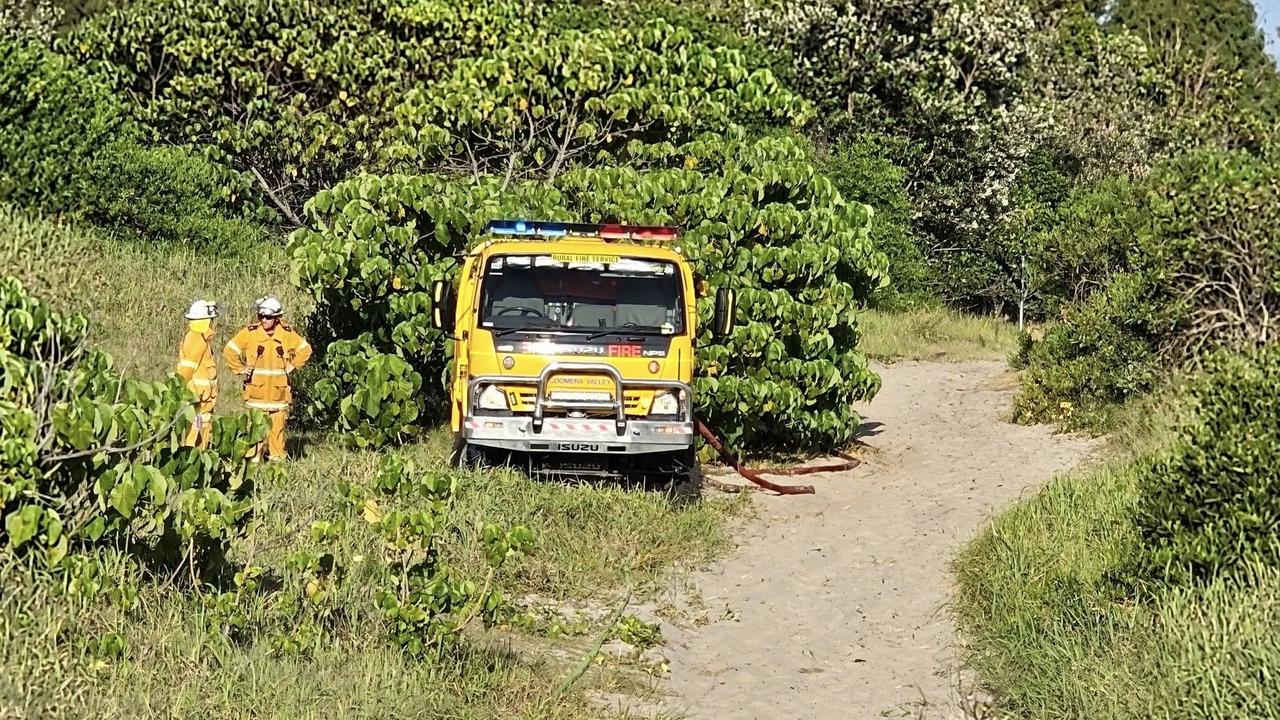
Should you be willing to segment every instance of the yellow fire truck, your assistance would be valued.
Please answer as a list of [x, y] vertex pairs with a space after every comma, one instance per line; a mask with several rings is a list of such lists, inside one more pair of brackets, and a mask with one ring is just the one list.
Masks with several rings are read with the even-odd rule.
[[[532, 473], [567, 473], [579, 476], [684, 475], [695, 469], [692, 377], [694, 369], [698, 287], [687, 259], [669, 245], [678, 235], [674, 228], [503, 220], [489, 223], [485, 241], [465, 257], [457, 287], [439, 281], [433, 288], [433, 325], [452, 334], [455, 354], [451, 371], [451, 420], [457, 461], [462, 464], [507, 464], [526, 467]], [[730, 330], [734, 308], [733, 291], [717, 291], [713, 332], [721, 336]]]

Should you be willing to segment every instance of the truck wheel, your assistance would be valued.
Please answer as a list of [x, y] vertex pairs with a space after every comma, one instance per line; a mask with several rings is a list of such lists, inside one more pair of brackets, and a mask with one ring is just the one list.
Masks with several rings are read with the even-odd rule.
[[681, 494], [690, 494], [695, 495], [700, 494], [702, 483], [701, 467], [697, 457], [696, 448], [691, 448], [678, 454], [678, 468], [672, 477], [672, 487]]
[[469, 443], [464, 439], [460, 438], [455, 441], [450, 464], [460, 469], [477, 469], [485, 466], [485, 456], [482, 449]]

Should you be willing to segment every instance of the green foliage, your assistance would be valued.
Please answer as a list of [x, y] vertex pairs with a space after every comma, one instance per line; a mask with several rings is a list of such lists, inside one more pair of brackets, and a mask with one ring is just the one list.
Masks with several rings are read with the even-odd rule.
[[1094, 191], [1078, 192], [1064, 207], [1050, 247], [1062, 249], [1053, 265], [1043, 263], [1044, 275], [1064, 298], [1077, 296], [1083, 299], [1062, 308], [1060, 322], [1048, 329], [1042, 342], [1026, 343], [1019, 360], [1028, 367], [1016, 413], [1022, 420], [1039, 421], [1076, 413], [1075, 424], [1093, 424], [1108, 405], [1122, 402], [1151, 390], [1163, 369], [1217, 347], [1246, 348], [1274, 340], [1273, 318], [1280, 309], [1280, 299], [1273, 280], [1280, 271], [1280, 250], [1271, 231], [1280, 219], [1280, 203], [1274, 183], [1276, 161], [1240, 151], [1198, 150], [1178, 156], [1160, 167], [1141, 186], [1111, 182]]
[[53, 567], [64, 567], [69, 553], [95, 544], [117, 542], [145, 551], [180, 545], [184, 550], [197, 541], [216, 554], [239, 530], [248, 504], [243, 498], [246, 450], [265, 436], [266, 419], [260, 414], [219, 418], [213, 432], [213, 446], [208, 452], [179, 447], [194, 414], [193, 399], [178, 378], [147, 384], [115, 374], [106, 355], [82, 349], [88, 322], [82, 317], [61, 315], [27, 294], [15, 278], [0, 278], [0, 367], [5, 368], [0, 393], [0, 503], [7, 546]]
[[1117, 272], [1128, 266], [1130, 253], [1138, 238], [1146, 229], [1149, 215], [1142, 210], [1146, 188], [1142, 184], [1122, 178], [1110, 178], [1093, 185], [1082, 185], [1075, 188], [1059, 203], [1045, 211], [1051, 215], [1043, 220], [1029, 240], [1029, 261], [1026, 273], [1030, 289], [1029, 298], [1034, 304], [1037, 317], [1058, 317], [1066, 304], [1085, 302], [1094, 292], [1105, 289]]
[[249, 197], [248, 184], [241, 176], [186, 149], [177, 147], [145, 148], [139, 144], [140, 132], [101, 78], [60, 55], [29, 42], [0, 40], [0, 187], [0, 199], [83, 216], [97, 224], [147, 239], [188, 241], [203, 247], [237, 251], [261, 240], [265, 231], [252, 221], [270, 217]]
[[530, 182], [506, 188], [498, 177], [467, 185], [436, 176], [361, 177], [319, 194], [308, 206], [314, 226], [297, 231], [291, 243], [295, 274], [301, 286], [315, 294], [319, 310], [337, 338], [365, 337], [376, 352], [399, 355], [429, 382], [419, 397], [424, 418], [438, 417], [444, 408], [444, 372], [448, 349], [441, 334], [428, 327], [431, 281], [450, 277], [457, 265], [454, 255], [478, 240], [486, 220], [497, 217], [535, 217], [677, 225], [684, 229], [682, 251], [711, 284], [739, 289], [741, 311], [733, 338], [718, 343], [705, 330], [713, 310], [711, 299], [700, 300], [701, 333], [697, 393], [702, 412], [737, 446], [826, 448], [848, 442], [859, 426], [851, 402], [873, 395], [880, 382], [857, 349], [856, 311], [862, 301], [887, 281], [884, 256], [875, 251], [868, 237], [866, 207], [845, 203], [828, 179], [816, 174], [804, 146], [788, 138], [770, 138], [747, 144], [694, 143], [686, 148], [692, 169], [641, 171], [628, 168], [575, 168], [551, 183]]
[[[1206, 0], [1190, 5], [1171, 0], [1120, 0], [1112, 5], [1107, 20], [1110, 25], [1128, 28], [1143, 35], [1152, 46], [1162, 51], [1165, 59], [1179, 63], [1178, 72], [1186, 72], [1199, 64], [1202, 71], [1215, 75], [1244, 71], [1274, 70], [1274, 64], [1265, 52], [1265, 33], [1259, 28], [1256, 8], [1247, 0]], [[1211, 57], [1211, 62], [1204, 63], [1205, 56]]]
[[804, 123], [809, 113], [807, 103], [778, 84], [769, 69], [755, 69], [743, 51], [701, 43], [692, 32], [657, 19], [636, 28], [601, 29], [583, 32], [552, 27], [475, 58], [462, 59], [444, 81], [411, 91], [395, 111], [397, 122], [384, 151], [391, 166], [438, 167], [448, 172], [503, 176], [507, 182], [533, 177], [552, 179], [572, 166], [626, 163], [632, 161], [684, 161], [674, 150], [706, 130], [732, 136], [733, 128]]
[[1149, 237], [1141, 237], [1139, 262], [1154, 268], [1154, 278], [1170, 305], [1176, 325], [1168, 343], [1178, 360], [1218, 346], [1244, 348], [1276, 340], [1273, 318], [1280, 309], [1280, 291], [1274, 278], [1280, 277], [1280, 242], [1273, 231], [1280, 221], [1280, 189], [1274, 181], [1280, 171], [1280, 157], [1271, 152], [1261, 156], [1238, 150], [1204, 149], [1175, 157], [1153, 176], [1153, 198], [1148, 205], [1153, 227]]
[[928, 264], [912, 225], [912, 206], [906, 188], [907, 171], [895, 163], [889, 151], [894, 140], [884, 136], [865, 134], [849, 139], [843, 139], [836, 144], [831, 155], [822, 162], [821, 169], [847, 201], [864, 203], [873, 209], [869, 227], [870, 236], [878, 249], [887, 256], [893, 282], [873, 296], [873, 304], [882, 309], [900, 309], [926, 304], [937, 292], [933, 270]]
[[253, 220], [270, 219], [261, 208], [255, 213], [248, 212], [253, 206], [247, 183], [235, 173], [184, 148], [170, 147], [143, 148], [130, 140], [109, 144], [93, 159], [92, 180], [71, 206], [79, 208], [85, 217], [99, 226], [115, 229], [152, 242], [186, 241], [200, 249], [233, 254], [251, 251], [268, 237], [266, 229]]
[[1167, 331], [1160, 308], [1152, 294], [1148, 277], [1133, 272], [1113, 278], [1106, 290], [1092, 294], [1084, 303], [1065, 309], [1062, 322], [1051, 326], [1037, 342], [1026, 336], [1014, 364], [1024, 367], [1022, 390], [1015, 400], [1014, 417], [1019, 422], [1063, 421], [1069, 427], [1106, 428], [1108, 413], [1116, 406], [1151, 391], [1162, 375], [1162, 362], [1158, 351], [1160, 341]]
[[[1018, 0], [979, 0], [964, 3], [929, 1], [818, 0], [800, 3], [760, 0], [748, 4], [744, 22], [746, 32], [789, 65], [783, 72], [797, 90], [816, 104], [827, 127], [859, 144], [867, 136], [886, 138], [878, 151], [905, 171], [905, 186], [911, 188], [912, 243], [923, 250], [936, 280], [932, 289], [945, 300], [966, 308], [999, 310], [1015, 268], [1002, 255], [1000, 246], [1017, 211], [1012, 197], [1027, 160], [1047, 134], [1041, 111], [1022, 98], [1029, 81], [1025, 70], [1038, 50], [1035, 20], [1027, 4]], [[922, 272], [908, 259], [908, 271]]]
[[1002, 514], [962, 552], [955, 566], [959, 588], [953, 605], [959, 627], [968, 639], [965, 657], [1001, 710], [1019, 717], [1096, 718], [1108, 720], [1277, 718], [1277, 706], [1272, 702], [1275, 672], [1280, 663], [1277, 609], [1280, 605], [1280, 570], [1253, 561], [1234, 573], [1191, 586], [1155, 587], [1138, 603], [1116, 580], [1131, 571], [1145, 544], [1133, 522], [1149, 463], [1125, 458], [1077, 475], [1055, 479], [1036, 495]]
[[93, 167], [99, 154], [128, 129], [127, 120], [117, 100], [95, 77], [69, 59], [50, 52], [33, 42], [0, 39], [0, 199], [55, 208], [76, 207], [80, 195], [91, 190], [97, 178], [85, 169]]
[[442, 75], [452, 61], [499, 45], [510, 35], [522, 35], [538, 12], [538, 3], [377, 0], [370, 2], [310, 2], [306, 0], [194, 1], [143, 0], [101, 12], [74, 30], [59, 46], [78, 61], [100, 65], [121, 96], [130, 98], [133, 112], [156, 139], [211, 143], [220, 161], [247, 173], [256, 173], [287, 220], [316, 190], [344, 179], [377, 153], [379, 135], [390, 123], [393, 108], [407, 92]]
[[638, 649], [646, 649], [664, 644], [660, 626], [655, 623], [647, 623], [634, 615], [628, 614], [618, 619], [614, 628], [617, 638]]
[[421, 408], [422, 376], [400, 356], [379, 352], [374, 347], [372, 335], [366, 333], [354, 339], [337, 341], [328, 346], [324, 359], [323, 375], [309, 392], [311, 402], [321, 418], [329, 419], [337, 429], [358, 446], [378, 446], [390, 442], [402, 441], [415, 432]]
[[1274, 529], [1280, 525], [1280, 496], [1274, 491], [1280, 466], [1280, 415], [1275, 398], [1280, 389], [1280, 350], [1269, 346], [1245, 355], [1217, 353], [1206, 361], [1203, 375], [1189, 385], [1192, 412], [1178, 429], [1177, 438], [1169, 452], [1142, 475], [1142, 497], [1136, 520], [1149, 551], [1144, 557], [1146, 574], [1176, 583], [1232, 572], [1255, 560], [1274, 565], [1280, 564], [1280, 541]]
[[488, 627], [498, 618], [506, 603], [501, 593], [492, 587], [493, 574], [511, 558], [528, 551], [534, 540], [531, 532], [522, 525], [506, 531], [490, 523], [483, 526], [481, 533], [489, 574], [482, 586], [460, 578], [446, 563], [441, 549], [455, 529], [451, 514], [458, 481], [456, 476], [440, 473], [415, 474], [412, 464], [395, 455], [385, 455], [379, 467], [378, 488], [392, 493], [406, 508], [385, 510], [371, 497], [360, 504], [365, 519], [377, 534], [389, 555], [385, 583], [375, 591], [375, 605], [389, 623], [391, 635], [404, 650], [416, 656], [452, 648], [460, 632], [478, 615]]

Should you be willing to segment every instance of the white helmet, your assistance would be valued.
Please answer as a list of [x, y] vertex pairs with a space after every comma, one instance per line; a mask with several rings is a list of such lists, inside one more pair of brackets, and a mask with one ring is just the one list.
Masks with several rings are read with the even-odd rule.
[[266, 296], [255, 302], [256, 313], [260, 317], [278, 317], [284, 314], [284, 310], [282, 305], [278, 299], [273, 296]]
[[185, 319], [192, 320], [210, 319], [218, 317], [217, 305], [212, 301], [202, 299], [198, 299], [192, 303], [185, 315]]

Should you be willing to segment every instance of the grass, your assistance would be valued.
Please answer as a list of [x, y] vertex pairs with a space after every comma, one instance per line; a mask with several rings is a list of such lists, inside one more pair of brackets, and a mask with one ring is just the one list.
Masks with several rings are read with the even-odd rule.
[[[7, 575], [5, 588], [24, 587], [23, 593], [7, 593], [0, 601], [0, 711], [4, 717], [124, 717], [387, 718], [445, 717], [472, 720], [523, 717], [567, 720], [602, 716], [576, 695], [555, 698], [548, 690], [563, 671], [557, 664], [515, 653], [507, 644], [476, 641], [466, 652], [445, 660], [418, 661], [367, 631], [336, 634], [304, 653], [282, 655], [266, 641], [238, 642], [205, 628], [208, 613], [200, 595], [133, 576], [141, 589], [138, 605], [127, 612], [106, 603], [74, 604], [45, 590], [40, 583]], [[101, 639], [118, 632], [124, 643], [120, 656], [102, 650]]]
[[1136, 540], [1129, 518], [1136, 498], [1135, 474], [1123, 462], [1089, 473], [1055, 479], [1035, 497], [1002, 514], [964, 550], [954, 566], [960, 589], [953, 608], [959, 625], [971, 639], [969, 662], [1003, 710], [1019, 718], [1100, 718], [1141, 717], [1139, 659], [1149, 641], [1141, 631], [1152, 619], [1143, 608], [1127, 607], [1108, 579], [1123, 567]]
[[1005, 360], [1016, 350], [1018, 331], [1013, 325], [1002, 319], [962, 314], [948, 309], [931, 307], [900, 311], [867, 310], [858, 315], [862, 336], [860, 346], [867, 356], [882, 361], [909, 360], [926, 360], [956, 362], [976, 360]]
[[[611, 716], [586, 702], [582, 689], [644, 688], [623, 664], [594, 665], [572, 693], [555, 691], [568, 665], [582, 652], [580, 638], [558, 642], [536, 636], [536, 629], [471, 633], [463, 651], [422, 660], [406, 655], [390, 640], [387, 622], [376, 609], [364, 561], [386, 552], [372, 529], [337, 494], [341, 482], [369, 488], [381, 454], [348, 449], [337, 438], [301, 433], [299, 458], [257, 480], [251, 532], [231, 547], [232, 560], [273, 568], [273, 587], [247, 599], [248, 637], [229, 635], [211, 606], [214, 589], [193, 587], [182, 578], [154, 577], [116, 549], [103, 551], [103, 585], [120, 596], [133, 587], [138, 599], [118, 602], [105, 595], [75, 601], [12, 561], [0, 563], [0, 715], [170, 717], [307, 717], [594, 718]], [[666, 586], [673, 571], [708, 562], [731, 545], [728, 521], [746, 505], [743, 499], [703, 501], [640, 488], [539, 482], [513, 472], [461, 473], [453, 508], [456, 527], [445, 548], [446, 558], [462, 577], [480, 579], [484, 565], [480, 534], [484, 523], [529, 526], [537, 539], [530, 555], [510, 562], [494, 580], [509, 600], [533, 596], [571, 606], [613, 606], [626, 587], [643, 596]], [[222, 336], [245, 320], [252, 299], [274, 291], [300, 316], [307, 301], [287, 287], [288, 263], [280, 246], [265, 246], [256, 257], [214, 257], [179, 246], [127, 244], [91, 231], [62, 227], [0, 205], [0, 261], [59, 307], [83, 311], [93, 320], [93, 341], [132, 374], [155, 379], [170, 373], [184, 324], [181, 314], [192, 297], [210, 295], [226, 308]], [[334, 579], [328, 609], [292, 608], [284, 600], [301, 579], [288, 569], [288, 558], [299, 550], [330, 552], [345, 571]], [[449, 438], [439, 431], [399, 450], [421, 470], [444, 470]], [[316, 521], [342, 523], [340, 536], [318, 545], [310, 530]], [[239, 409], [236, 388], [224, 385], [220, 413]], [[301, 640], [302, 649], [280, 649], [280, 638]]]
[[[614, 483], [572, 484], [533, 480], [515, 471], [497, 470], [462, 474], [455, 509], [462, 534], [454, 564], [474, 577], [484, 569], [477, 535], [484, 521], [507, 527], [522, 524], [534, 531], [536, 544], [533, 554], [501, 578], [506, 592], [515, 597], [533, 595], [565, 601], [612, 600], [630, 584], [640, 595], [663, 587], [673, 566], [705, 564], [732, 545], [727, 522], [744, 507], [745, 498], [699, 500], [660, 491], [621, 487]], [[259, 500], [267, 509], [262, 542], [280, 545], [272, 537], [302, 542], [314, 520], [331, 519], [333, 490], [339, 479], [367, 483], [371, 480], [381, 453], [345, 449], [334, 444], [319, 444], [258, 490]], [[404, 447], [398, 451], [421, 469], [445, 469], [449, 444], [447, 434], [438, 430], [425, 442]]]
[[[282, 244], [263, 243], [255, 256], [220, 256], [175, 243], [122, 242], [102, 233], [74, 225], [59, 225], [0, 203], [0, 267], [20, 278], [32, 291], [61, 310], [85, 313], [91, 320], [91, 338], [94, 346], [111, 354], [118, 370], [156, 380], [174, 369], [178, 345], [186, 331], [185, 311], [193, 300], [204, 297], [218, 302], [222, 314], [214, 347], [219, 350], [236, 330], [253, 320], [252, 301], [267, 294], [276, 294], [287, 308], [287, 320], [304, 318], [311, 306], [309, 299], [290, 285], [289, 261]], [[229, 409], [239, 409], [238, 390], [230, 373], [222, 372], [221, 402]]]
[[1144, 586], [1139, 592], [1131, 580], [1134, 561], [1144, 549], [1133, 520], [1139, 497], [1142, 464], [1172, 438], [1171, 419], [1180, 411], [1176, 400], [1160, 396], [1125, 407], [1111, 443], [1113, 457], [1102, 465], [1053, 480], [1035, 496], [999, 515], [966, 547], [953, 565], [959, 584], [952, 611], [966, 642], [967, 661], [994, 700], [1000, 716], [1023, 718], [1086, 718], [1105, 720], [1160, 718], [1280, 718], [1280, 571], [1256, 566], [1241, 574], [1190, 587]]

